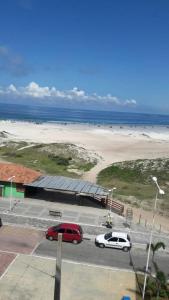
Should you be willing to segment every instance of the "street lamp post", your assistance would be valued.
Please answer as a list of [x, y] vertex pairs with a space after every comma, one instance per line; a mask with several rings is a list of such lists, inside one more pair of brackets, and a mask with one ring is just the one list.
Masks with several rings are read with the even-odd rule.
[[151, 229], [149, 243], [147, 258], [146, 267], [145, 271], [144, 282], [142, 294], [142, 299], [144, 300], [145, 294], [146, 285], [147, 281], [147, 276], [149, 265], [149, 261], [151, 248], [153, 233], [154, 226], [155, 220], [156, 208], [157, 206], [158, 194], [163, 195], [165, 194], [163, 190], [160, 187], [158, 183], [157, 178], [152, 176], [152, 179], [156, 185], [157, 189], [154, 205], [154, 208], [153, 217]]
[[54, 296], [54, 300], [60, 300], [61, 298], [61, 277], [62, 261], [62, 233], [60, 233], [58, 234], [58, 238], [57, 255], [56, 266], [55, 279]]
[[12, 209], [12, 186], [13, 178], [15, 178], [14, 174], [13, 177], [12, 175], [9, 179], [8, 177], [8, 181], [10, 181], [10, 212]]
[[109, 208], [109, 213], [111, 213], [112, 209], [113, 193], [113, 191], [116, 190], [116, 187], [113, 187], [113, 188], [109, 190], [109, 195], [111, 195], [110, 207]]

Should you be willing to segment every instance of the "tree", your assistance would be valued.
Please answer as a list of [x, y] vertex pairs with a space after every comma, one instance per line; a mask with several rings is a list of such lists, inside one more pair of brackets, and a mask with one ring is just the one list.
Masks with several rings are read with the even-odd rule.
[[[165, 249], [165, 244], [162, 242], [158, 242], [155, 244], [152, 243], [151, 246], [152, 256], [152, 260], [154, 263], [154, 257], [156, 252], [161, 248]], [[149, 244], [147, 244], [147, 246], [146, 250], [148, 251], [149, 247]]]

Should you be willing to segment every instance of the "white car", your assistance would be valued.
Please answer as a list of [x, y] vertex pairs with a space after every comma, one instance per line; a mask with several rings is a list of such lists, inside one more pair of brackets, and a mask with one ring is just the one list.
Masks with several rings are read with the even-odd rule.
[[116, 249], [121, 249], [126, 252], [130, 250], [132, 246], [131, 242], [130, 237], [127, 233], [119, 232], [108, 232], [110, 233], [98, 235], [95, 240], [95, 244], [101, 248], [107, 247], [118, 248]]

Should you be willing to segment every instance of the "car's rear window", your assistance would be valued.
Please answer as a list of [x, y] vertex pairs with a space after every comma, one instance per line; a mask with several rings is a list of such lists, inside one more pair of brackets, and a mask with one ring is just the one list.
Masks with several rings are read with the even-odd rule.
[[56, 230], [59, 229], [59, 225], [55, 226], [52, 227], [54, 231], [58, 231]]
[[112, 233], [111, 232], [106, 234], [105, 233], [104, 237], [106, 240], [112, 237]]

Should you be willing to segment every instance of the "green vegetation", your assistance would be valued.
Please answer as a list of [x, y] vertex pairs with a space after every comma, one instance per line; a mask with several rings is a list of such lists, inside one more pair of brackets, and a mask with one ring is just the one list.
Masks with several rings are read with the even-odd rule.
[[156, 192], [156, 188], [152, 181], [151, 176], [156, 176], [161, 187], [165, 191], [165, 195], [159, 199], [158, 203], [161, 214], [165, 211], [165, 212], [169, 211], [169, 193], [168, 195], [169, 187], [169, 159], [158, 159], [150, 160], [142, 160], [128, 161], [114, 164], [100, 172], [97, 179], [97, 183], [101, 185], [110, 189], [115, 186], [117, 188], [114, 194], [117, 198], [123, 202], [129, 203], [134, 206], [139, 207], [141, 206], [148, 210], [152, 206]]
[[[154, 299], [163, 300], [161, 299], [165, 300], [169, 299], [169, 286], [167, 283], [167, 277], [164, 272], [163, 272], [159, 270], [156, 272], [156, 276], [154, 277], [151, 275], [148, 276], [147, 281], [145, 296], [145, 300], [156, 300]], [[137, 274], [137, 281], [139, 287], [141, 287], [137, 289], [137, 300], [141, 300], [142, 298], [140, 291], [142, 290], [143, 286], [144, 279], [144, 275], [142, 274]]]
[[66, 176], [79, 177], [82, 172], [90, 170], [97, 162], [96, 160], [88, 156], [87, 151], [83, 148], [77, 147], [71, 144], [29, 144], [25, 142], [9, 142], [4, 144], [0, 148], [0, 159], [3, 160], [24, 165], [28, 167], [48, 174], [55, 175], [61, 175]]
[[[165, 299], [165, 300], [169, 299], [169, 291], [168, 276], [162, 271], [160, 269], [157, 263], [154, 258], [155, 253], [161, 248], [165, 249], [165, 244], [162, 242], [158, 242], [155, 244], [151, 244], [151, 249], [153, 254], [152, 259], [152, 264], [154, 268], [147, 274], [147, 279], [145, 293], [145, 300]], [[145, 274], [136, 272], [137, 292], [137, 298], [135, 299], [141, 300], [142, 298], [142, 294], [144, 282], [144, 278]], [[149, 246], [150, 245], [147, 245], [147, 250]]]
[[151, 244], [152, 245], [148, 244], [147, 245], [146, 249], [148, 252], [149, 246], [150, 245], [150, 248], [152, 252], [152, 261], [154, 262], [155, 253], [161, 248], [165, 249], [165, 244], [162, 242], [158, 242], [155, 244], [151, 243]]
[[95, 165], [93, 162], [89, 162], [81, 165], [80, 164], [76, 165], [78, 166], [79, 170], [82, 170], [86, 172], [93, 168]]

